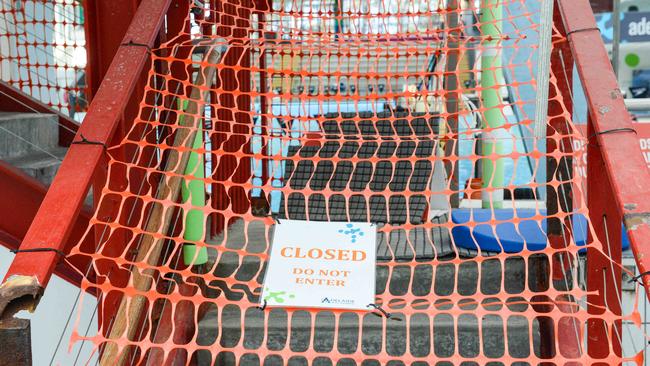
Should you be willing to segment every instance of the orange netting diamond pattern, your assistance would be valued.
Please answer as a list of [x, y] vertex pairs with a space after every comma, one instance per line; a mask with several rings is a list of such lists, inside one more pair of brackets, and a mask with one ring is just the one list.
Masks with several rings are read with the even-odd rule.
[[[196, 2], [187, 14], [188, 30], [152, 51], [153, 64], [138, 117], [122, 143], [109, 149], [109, 181], [103, 188], [87, 236], [95, 236], [95, 247], [79, 244], [70, 255], [89, 257], [94, 265], [82, 285], [99, 293], [100, 331], [93, 333], [77, 327], [72, 342], [92, 342], [100, 364], [157, 365], [421, 365], [582, 364], [619, 362], [620, 323], [624, 318], [609, 306], [592, 306], [584, 275], [584, 246], [606, 254], [605, 243], [594, 237], [584, 199], [584, 178], [573, 172], [571, 161], [581, 161], [585, 151], [564, 147], [586, 146], [557, 82], [566, 75], [551, 75], [548, 129], [558, 129], [543, 140], [534, 137], [541, 2], [525, 0], [443, 1], [389, 0], [275, 0], [265, 4], [236, 0], [220, 2]], [[376, 302], [390, 317], [372, 308], [360, 312], [311, 309], [260, 308], [260, 295], [275, 227], [284, 220], [374, 222], [377, 228]], [[590, 321], [606, 330], [608, 349], [587, 352], [585, 330]], [[189, 243], [208, 250], [206, 263], [184, 263], [183, 250]], [[555, 48], [567, 40], [555, 33]]]

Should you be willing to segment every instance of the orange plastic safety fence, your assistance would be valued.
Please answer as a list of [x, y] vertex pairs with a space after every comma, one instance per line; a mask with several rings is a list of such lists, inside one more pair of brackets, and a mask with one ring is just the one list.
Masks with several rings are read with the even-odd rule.
[[[44, 103], [69, 115], [74, 118], [77, 113], [86, 111], [89, 104], [86, 91], [87, 87], [85, 74], [86, 56], [83, 6], [80, 0], [1, 0], [0, 5], [0, 80], [7, 82]], [[80, 121], [83, 115], [78, 115]]]
[[[611, 241], [596, 238], [585, 203], [584, 177], [573, 173], [572, 161], [582, 161], [586, 139], [577, 131], [559, 81], [566, 75], [551, 75], [548, 139], [533, 138], [540, 19], [539, 0], [483, 1], [482, 13], [475, 3], [402, 0], [276, 0], [255, 8], [250, 0], [195, 4], [187, 16], [188, 31], [153, 51], [153, 62], [138, 118], [122, 143], [110, 149], [109, 176], [87, 234], [96, 237], [96, 246], [78, 245], [70, 255], [91, 258], [93, 274], [82, 285], [98, 291], [101, 326], [95, 334], [77, 326], [71, 341], [92, 343], [96, 360], [103, 365], [388, 365], [611, 364], [621, 362], [621, 321], [638, 318], [638, 308], [623, 318], [619, 304], [601, 302], [603, 294], [586, 290], [584, 245], [603, 256]], [[376, 303], [392, 315], [388, 318], [372, 308], [361, 312], [314, 309], [258, 308], [274, 228], [284, 220], [376, 222], [377, 226]], [[187, 243], [188, 217], [202, 217], [200, 239], [191, 242], [208, 251], [208, 263], [197, 265], [183, 263], [182, 247]], [[182, 186], [199, 181], [205, 190], [206, 205], [181, 197]], [[622, 267], [610, 259], [601, 273], [609, 284]], [[187, 170], [189, 155], [200, 156], [194, 170]], [[555, 47], [567, 40], [555, 34]], [[504, 62], [485, 61], [494, 54]]]

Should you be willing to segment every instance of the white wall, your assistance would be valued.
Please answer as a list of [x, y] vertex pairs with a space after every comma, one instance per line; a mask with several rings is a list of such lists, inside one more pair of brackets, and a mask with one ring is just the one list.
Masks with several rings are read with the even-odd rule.
[[[18, 313], [17, 317], [31, 320], [33, 366], [49, 365], [57, 347], [57, 343], [65, 329], [62, 340], [57, 352], [53, 365], [85, 365], [91, 357], [92, 345], [87, 342], [83, 345], [77, 362], [74, 363], [82, 343], [77, 343], [75, 347], [69, 351], [69, 340], [78, 317], [79, 323], [77, 332], [83, 335], [90, 322], [90, 335], [96, 334], [97, 326], [97, 318], [93, 315], [96, 305], [96, 298], [86, 293], [80, 301], [82, 304], [80, 313], [79, 307], [74, 307], [75, 300], [79, 293], [79, 289], [61, 278], [54, 276], [51, 280], [35, 312], [31, 313], [24, 311]], [[0, 277], [3, 278], [7, 271], [14, 255], [5, 248], [0, 245]], [[67, 318], [72, 311], [72, 317], [67, 329], [65, 326]]]
[[[642, 366], [650, 366], [650, 359], [648, 359], [648, 341], [646, 338], [650, 331], [650, 305], [643, 287], [628, 283], [629, 276], [624, 275], [622, 283], [622, 307], [624, 316], [632, 313], [636, 303], [641, 317], [641, 326], [639, 327], [630, 320], [624, 320], [622, 329], [623, 349], [624, 357], [633, 357], [640, 352], [644, 351], [645, 357]], [[635, 264], [634, 258], [629, 251], [624, 252], [623, 263], [624, 267], [638, 275], [639, 271]]]

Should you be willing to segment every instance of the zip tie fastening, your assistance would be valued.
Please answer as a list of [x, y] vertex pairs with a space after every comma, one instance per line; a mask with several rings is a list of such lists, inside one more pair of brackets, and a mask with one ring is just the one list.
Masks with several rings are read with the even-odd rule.
[[81, 140], [71, 142], [71, 145], [77, 144], [78, 145], [97, 145], [102, 146], [105, 151], [107, 150], [107, 147], [105, 143], [98, 141], [93, 141], [89, 140], [82, 134], [80, 134], [80, 136]]

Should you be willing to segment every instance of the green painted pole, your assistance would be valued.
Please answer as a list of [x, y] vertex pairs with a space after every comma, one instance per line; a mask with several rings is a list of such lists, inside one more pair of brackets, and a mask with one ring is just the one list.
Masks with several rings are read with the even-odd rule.
[[[208, 259], [207, 251], [207, 247], [201, 247], [197, 252], [197, 246], [192, 243], [204, 241], [204, 230], [206, 225], [204, 212], [199, 209], [191, 209], [186, 212], [183, 238], [187, 241], [183, 246], [183, 260], [186, 265], [201, 265], [206, 263]], [[196, 179], [184, 180], [181, 189], [181, 195], [183, 203], [190, 201], [192, 206], [202, 208], [206, 205], [204, 177], [205, 179], [205, 168], [203, 156], [192, 150], [189, 158], [184, 174], [193, 176]], [[194, 150], [199, 149], [203, 147], [203, 130], [199, 124], [192, 146]], [[181, 115], [181, 124], [184, 116]]]
[[505, 159], [490, 157], [493, 153], [502, 156], [508, 153], [507, 144], [509, 135], [506, 130], [502, 128], [506, 121], [502, 110], [503, 102], [501, 97], [499, 83], [504, 79], [501, 75], [502, 59], [500, 40], [500, 33], [502, 29], [503, 17], [503, 0], [481, 0], [481, 14], [480, 19], [482, 36], [486, 39], [481, 62], [482, 71], [481, 82], [481, 100], [485, 111], [484, 116], [483, 128], [489, 128], [490, 132], [483, 132], [482, 155], [487, 158], [482, 159], [483, 188], [493, 187], [498, 190], [491, 192], [482, 192], [482, 208], [503, 208], [504, 169]]

